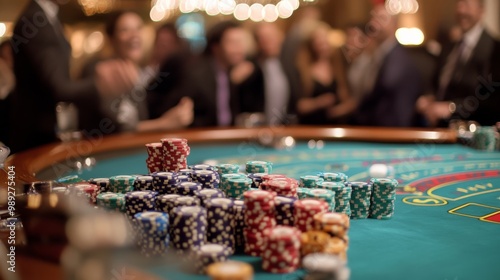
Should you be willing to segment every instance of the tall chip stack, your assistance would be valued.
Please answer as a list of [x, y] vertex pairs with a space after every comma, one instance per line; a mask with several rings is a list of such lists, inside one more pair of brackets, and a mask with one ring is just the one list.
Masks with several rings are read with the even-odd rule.
[[275, 194], [271, 192], [259, 190], [254, 190], [252, 191], [248, 191], [244, 193], [244, 202], [246, 210], [244, 211], [246, 228], [244, 229], [245, 245], [245, 253], [252, 256], [261, 256], [262, 252], [265, 247], [265, 240], [269, 230], [276, 226], [274, 203]]
[[139, 229], [139, 234], [141, 250], [141, 254], [147, 257], [165, 256], [169, 245], [169, 219], [168, 214], [159, 212], [149, 211], [139, 213], [134, 216]]
[[351, 219], [364, 219], [368, 218], [369, 214], [370, 207], [371, 201], [372, 185], [368, 183], [362, 182], [348, 182], [347, 185], [351, 187], [352, 191], [350, 203], [351, 211]]
[[398, 185], [398, 181], [394, 179], [380, 178], [371, 179], [372, 188], [371, 203], [369, 211], [369, 218], [378, 219], [390, 219], [394, 215], [396, 194], [396, 189]]
[[293, 227], [283, 226], [277, 226], [269, 231], [266, 241], [266, 245], [262, 255], [262, 267], [264, 271], [281, 274], [286, 273], [290, 273], [298, 269], [300, 262], [300, 238], [301, 232], [297, 229]]
[[179, 170], [187, 168], [187, 158], [190, 153], [190, 147], [189, 147], [186, 139], [174, 138], [167, 138], [161, 139], [163, 154], [163, 170], [165, 171], [178, 172]]
[[234, 204], [231, 199], [223, 198], [214, 198], [206, 201], [205, 207], [207, 211], [207, 219], [208, 223], [207, 234], [207, 242], [223, 245], [233, 254], [235, 249], [234, 232]]
[[172, 234], [171, 239], [173, 248], [181, 252], [197, 250], [206, 242], [207, 217], [207, 213], [205, 209], [199, 206], [185, 206], [183, 207], [177, 207], [173, 209], [173, 220], [171, 234]]
[[334, 211], [338, 213], [343, 213], [349, 216], [351, 215], [350, 202], [352, 191], [351, 187], [347, 185], [342, 182], [335, 182], [325, 181], [318, 185], [318, 188], [327, 189], [335, 192], [335, 207]]
[[245, 249], [245, 243], [244, 230], [246, 226], [245, 223], [245, 205], [243, 200], [234, 200], [234, 229], [235, 249], [235, 253], [243, 253]]
[[[252, 179], [248, 178], [243, 175], [242, 177], [232, 176], [229, 178], [225, 179], [225, 185], [224, 187], [227, 198], [228, 197], [236, 199], [241, 199], [243, 196], [245, 192], [250, 190], [252, 185]], [[237, 175], [235, 174], [226, 174], [222, 176], [233, 175]]]
[[147, 150], [148, 156], [146, 162], [149, 173], [152, 173], [164, 171], [163, 164], [163, 148], [162, 143], [150, 143], [145, 145]]

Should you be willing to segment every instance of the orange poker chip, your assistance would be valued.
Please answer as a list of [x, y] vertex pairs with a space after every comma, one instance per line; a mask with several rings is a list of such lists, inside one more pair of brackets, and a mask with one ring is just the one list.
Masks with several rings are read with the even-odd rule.
[[253, 270], [252, 266], [246, 263], [234, 261], [228, 261], [226, 262], [221, 262], [212, 264], [207, 267], [207, 275], [213, 280], [253, 280]]

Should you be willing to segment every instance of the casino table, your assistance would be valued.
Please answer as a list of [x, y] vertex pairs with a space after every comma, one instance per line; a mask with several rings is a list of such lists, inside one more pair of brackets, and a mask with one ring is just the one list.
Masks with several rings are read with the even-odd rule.
[[[52, 179], [74, 174], [86, 179], [124, 174], [145, 174], [147, 153], [144, 144], [157, 141], [165, 137], [180, 137], [188, 139], [191, 150], [188, 160], [189, 164], [208, 162], [245, 164], [248, 160], [260, 160], [273, 162], [273, 173], [286, 175], [295, 178], [304, 175], [314, 175], [320, 172], [342, 172], [348, 175], [350, 181], [366, 181], [370, 179], [369, 168], [374, 164], [383, 164], [393, 167], [399, 184], [394, 218], [387, 220], [364, 219], [351, 221], [349, 233], [348, 265], [353, 280], [362, 279], [500, 279], [500, 153], [479, 151], [457, 143], [456, 132], [448, 130], [435, 130], [345, 127], [299, 127], [277, 127], [191, 130], [173, 132], [141, 134], [126, 134], [104, 137], [99, 136], [92, 139], [69, 143], [57, 143], [12, 156], [7, 160], [6, 165], [16, 165], [18, 179], [27, 182]], [[166, 266], [156, 265], [140, 268], [145, 272], [161, 279], [208, 279], [207, 277], [191, 275], [173, 271]], [[264, 273], [259, 267], [261, 259], [235, 255], [235, 259], [250, 262], [255, 268], [255, 279], [301, 279], [302, 271], [287, 275], [276, 275]], [[281, 149], [261, 145], [262, 138], [277, 138], [292, 136], [297, 143], [293, 148]], [[91, 167], [75, 170], [74, 165], [80, 166], [91, 158], [94, 163]]]

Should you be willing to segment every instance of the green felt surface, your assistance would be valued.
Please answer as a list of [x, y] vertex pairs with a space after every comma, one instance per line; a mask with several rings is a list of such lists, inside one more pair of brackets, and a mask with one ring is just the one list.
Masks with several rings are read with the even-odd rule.
[[[401, 188], [398, 194], [395, 218], [386, 221], [370, 220], [353, 220], [349, 231], [350, 243], [348, 258], [353, 280], [364, 279], [437, 279], [441, 280], [488, 279], [500, 280], [500, 153], [490, 153], [480, 152], [458, 145], [418, 144], [397, 144], [349, 143], [326, 142], [324, 149], [309, 149], [305, 143], [299, 143], [295, 149], [290, 151], [278, 151], [261, 147], [252, 143], [242, 143], [218, 145], [192, 145], [188, 164], [200, 163], [208, 159], [215, 159], [221, 163], [244, 163], [249, 160], [267, 160], [274, 163], [274, 173], [281, 173], [297, 178], [302, 175], [315, 174], [320, 171], [342, 171], [349, 175], [352, 181], [369, 180], [368, 169], [372, 163], [383, 163], [393, 165]], [[123, 174], [143, 174], [147, 171], [145, 165], [146, 151], [139, 151], [116, 157], [98, 159], [96, 167], [80, 174], [81, 178], [102, 177]], [[173, 273], [160, 265], [147, 270], [165, 279], [207, 279], [206, 277]], [[298, 279], [300, 272], [290, 275], [272, 275], [257, 271], [255, 279], [278, 280]], [[245, 261], [251, 261], [258, 270], [259, 259], [243, 257]]]

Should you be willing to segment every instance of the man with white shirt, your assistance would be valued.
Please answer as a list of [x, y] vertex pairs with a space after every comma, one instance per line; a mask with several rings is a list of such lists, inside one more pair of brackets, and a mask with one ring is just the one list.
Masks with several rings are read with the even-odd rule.
[[417, 110], [424, 115], [429, 125], [434, 126], [446, 126], [450, 119], [476, 120], [483, 125], [494, 124], [497, 120], [493, 119], [488, 105], [491, 101], [491, 89], [493, 83], [491, 73], [491, 56], [493, 52], [495, 41], [485, 29], [482, 21], [485, 9], [485, 0], [456, 0], [456, 15], [457, 23], [463, 34], [461, 39], [450, 52], [443, 54], [440, 60], [438, 72], [436, 76], [435, 91], [434, 95], [423, 95], [417, 103]]
[[[31, 0], [21, 15], [15, 26], [11, 43], [14, 56], [14, 71], [16, 78], [16, 86], [12, 98], [11, 114], [9, 119], [10, 127], [8, 144], [14, 152], [20, 151], [55, 141], [56, 115], [56, 104], [61, 101], [75, 104], [79, 110], [81, 117], [94, 117], [99, 106], [98, 102], [102, 96], [119, 96], [133, 87], [138, 75], [134, 67], [125, 61], [107, 61], [96, 66], [96, 78], [75, 81], [70, 78], [70, 67], [71, 47], [65, 37], [62, 26], [58, 18], [59, 6], [55, 0]], [[103, 119], [97, 118], [94, 126], [88, 129], [99, 129], [103, 135], [115, 131], [110, 122]]]

